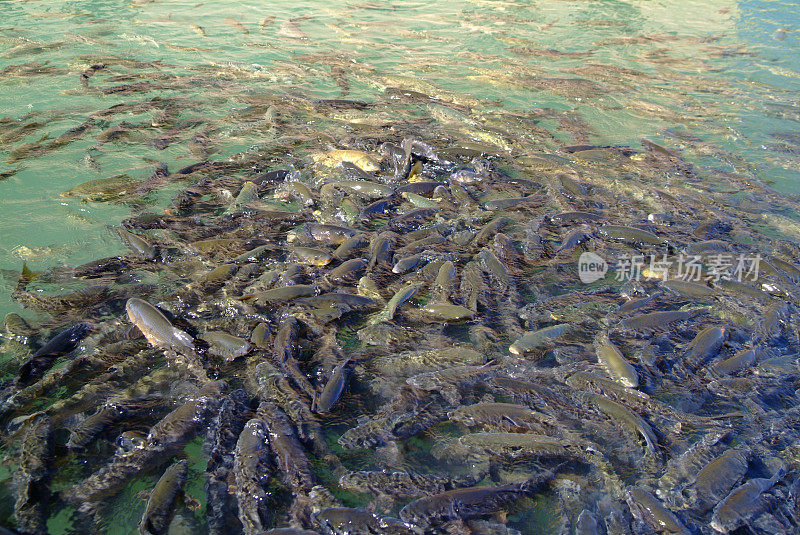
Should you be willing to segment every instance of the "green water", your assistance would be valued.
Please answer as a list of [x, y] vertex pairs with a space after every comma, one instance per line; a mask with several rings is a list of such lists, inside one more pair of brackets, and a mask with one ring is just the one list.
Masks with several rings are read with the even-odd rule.
[[[800, 72], [797, 2], [488, 2], [343, 2], [241, 3], [233, 7], [225, 2], [5, 2], [0, 2], [3, 19], [0, 36], [0, 115], [25, 123], [34, 121], [42, 125], [22, 139], [0, 145], [0, 157], [5, 160], [10, 150], [48, 134], [52, 139], [83, 122], [91, 113], [119, 104], [169, 96], [187, 97], [196, 104], [182, 115], [209, 123], [216, 151], [210, 158], [223, 159], [239, 151], [270, 144], [280, 137], [279, 127], [239, 128], [224, 122], [225, 115], [248, 106], [244, 97], [262, 94], [332, 99], [342, 93], [330, 73], [335, 66], [351, 88], [347, 97], [371, 101], [389, 85], [454, 96], [480, 111], [553, 108], [575, 121], [576, 128], [559, 129], [554, 115], [539, 122], [553, 137], [537, 136], [535, 146], [563, 143], [632, 144], [644, 136], [681, 150], [697, 162], [774, 181], [776, 189], [799, 193], [797, 147], [791, 155], [768, 149], [775, 132], [796, 132], [800, 111], [797, 94]], [[150, 175], [155, 161], [167, 162], [171, 171], [196, 161], [182, 140], [158, 151], [147, 142], [161, 131], [155, 127], [114, 142], [99, 143], [96, 137], [106, 127], [148, 118], [129, 114], [103, 120], [86, 135], [46, 155], [0, 164], [0, 172], [20, 168], [16, 174], [0, 183], [0, 269], [19, 270], [24, 260], [35, 270], [63, 263], [74, 264], [123, 251], [118, 239], [106, 229], [130, 212], [127, 207], [62, 198], [58, 194], [86, 180], [125, 173], [140, 179]], [[158, 74], [170, 88], [126, 95], [99, 95], [81, 88], [80, 72], [111, 57], [154, 63], [147, 65], [111, 65], [89, 80], [95, 86], [105, 77], [128, 75], [120, 85]], [[536, 78], [580, 78], [597, 83], [576, 88], [543, 87]], [[8, 74], [10, 66], [40, 62], [45, 72], [26, 75]], [[9, 281], [0, 290], [0, 313], [18, 309], [9, 298]], [[470, 122], [453, 115], [436, 118], [464, 126]]]
[[[23, 311], [10, 296], [23, 261], [33, 270], [80, 263], [126, 250], [111, 229], [132, 212], [130, 204], [87, 202], [60, 194], [87, 180], [123, 174], [145, 180], [161, 161], [172, 171], [206, 158], [219, 161], [264, 152], [266, 167], [280, 167], [283, 158], [303, 157], [309, 146], [333, 146], [347, 136], [359, 136], [358, 124], [383, 125], [388, 133], [395, 119], [429, 121], [445, 136], [491, 144], [516, 155], [552, 151], [565, 144], [627, 145], [637, 147], [642, 137], [678, 151], [701, 167], [735, 173], [768, 183], [788, 195], [800, 193], [800, 55], [800, 4], [793, 1], [648, 1], [636, 2], [602, 1], [343, 2], [339, 0], [290, 2], [100, 1], [0, 1], [0, 115], [9, 119], [0, 125], [0, 173], [17, 172], [0, 183], [0, 314]], [[385, 101], [386, 89], [394, 87], [417, 91], [461, 105], [463, 112], [431, 103], [384, 105], [377, 111], [331, 113], [325, 120], [307, 112], [313, 99], [338, 98]], [[167, 148], [159, 151], [150, 141], [168, 129], [151, 110], [96, 116], [115, 105], [145, 102], [154, 98], [175, 98], [181, 109], [170, 121], [185, 126]], [[44, 138], [54, 139], [95, 116], [88, 132], [48, 153], [15, 159], [20, 147]], [[133, 210], [162, 211], [181, 184], [148, 194]], [[124, 137], [105, 141], [98, 136], [123, 122], [138, 125]], [[141, 92], [113, 93], [109, 88], [148, 81], [152, 86]], [[143, 502], [120, 518], [120, 527], [135, 524]], [[528, 116], [529, 123], [504, 124], [499, 112]], [[83, 86], [80, 74], [96, 64], [105, 64]], [[10, 136], [9, 131], [36, 122], [25, 135]], [[297, 139], [299, 154], [290, 150]]]

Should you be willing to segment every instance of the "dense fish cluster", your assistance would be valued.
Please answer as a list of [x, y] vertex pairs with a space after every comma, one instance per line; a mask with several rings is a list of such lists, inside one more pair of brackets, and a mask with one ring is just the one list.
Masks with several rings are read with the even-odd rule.
[[[741, 173], [699, 166], [683, 152], [644, 138], [635, 146], [590, 144], [591, 128], [575, 113], [548, 108], [513, 111], [412, 78], [383, 75], [343, 54], [299, 56], [275, 72], [289, 80], [304, 68], [334, 79], [341, 96], [321, 99], [282, 86], [266, 92], [250, 85], [266, 73], [237, 64], [193, 65], [178, 77], [161, 63], [97, 54], [80, 58], [77, 94], [122, 99], [81, 116], [79, 124], [56, 136], [22, 142], [56, 117], [0, 118], [0, 140], [9, 165], [45, 156], [88, 138], [95, 143], [84, 155], [89, 168], [107, 144], [144, 144], [157, 151], [185, 144], [193, 162], [179, 168], [148, 159], [148, 178], [120, 174], [88, 180], [62, 193], [65, 199], [127, 207], [131, 213], [111, 231], [128, 252], [76, 265], [2, 273], [26, 315], [7, 314], [2, 325], [3, 351], [17, 358], [0, 363], [0, 426], [4, 463], [10, 467], [2, 509], [13, 533], [44, 534], [55, 517], [73, 533], [111, 532], [121, 510], [133, 503], [140, 533], [281, 534], [635, 534], [796, 533], [800, 528], [800, 370], [798, 366], [800, 282], [798, 200], [756, 180], [736, 156], [677, 129], [666, 133], [684, 147], [740, 164]], [[646, 75], [588, 62], [570, 76], [518, 75], [509, 67], [477, 73], [495, 85], [525, 86], [579, 100], [625, 91]], [[220, 118], [197, 118], [192, 90], [236, 106]], [[507, 37], [519, 58], [559, 54]], [[372, 100], [350, 98], [351, 79], [377, 88]], [[307, 40], [295, 19], [280, 28], [285, 39]], [[586, 256], [605, 271], [585, 279]], [[219, 155], [231, 138], [244, 142], [234, 154]], [[27, 63], [16, 70], [36, 73], [57, 67]], [[224, 23], [247, 37], [249, 29], [232, 17]], [[642, 114], [661, 111], [638, 100]], [[669, 42], [664, 34], [646, 42]]]
[[[485, 148], [438, 145], [415, 136], [380, 140], [360, 137], [339, 148], [310, 153], [303, 164], [268, 170], [208, 162], [158, 178], [185, 184], [165, 213], [137, 211], [116, 230], [131, 254], [20, 276], [13, 296], [27, 307], [52, 314], [49, 340], [25, 360], [3, 390], [2, 417], [6, 440], [20, 458], [13, 484], [16, 527], [26, 533], [44, 533], [49, 508], [72, 507], [76, 526], [103, 526], [108, 501], [147, 473], [160, 474], [142, 515], [141, 533], [166, 533], [182, 497], [189, 468], [183, 448], [201, 436], [207, 456], [205, 522], [210, 533], [516, 533], [504, 520], [510, 510], [522, 526], [538, 495], [558, 504], [554, 528], [565, 533], [729, 533], [742, 527], [766, 534], [796, 530], [798, 345], [795, 306], [800, 274], [798, 245], [771, 239], [745, 224], [746, 206], [713, 204], [713, 213], [693, 203], [701, 177], [679, 155], [645, 140], [642, 148], [570, 146], [561, 153], [513, 157]], [[587, 286], [579, 282], [576, 257], [588, 249], [608, 259], [643, 254], [669, 258], [696, 252], [762, 254], [758, 280], [749, 284], [701, 263], [697, 282], [668, 269], [625, 280], [609, 275]], [[44, 282], [86, 281], [85, 287], [51, 296], [28, 288]], [[12, 313], [4, 319], [7, 334], [23, 338], [40, 331]], [[83, 473], [81, 481], [52, 493], [49, 484], [67, 469]], [[608, 185], [610, 169], [626, 169], [625, 191]], [[744, 198], [779, 203], [780, 197], [763, 188]], [[669, 182], [660, 189], [635, 177], [659, 174]], [[342, 99], [335, 106], [362, 106]], [[149, 283], [155, 273], [168, 282]]]

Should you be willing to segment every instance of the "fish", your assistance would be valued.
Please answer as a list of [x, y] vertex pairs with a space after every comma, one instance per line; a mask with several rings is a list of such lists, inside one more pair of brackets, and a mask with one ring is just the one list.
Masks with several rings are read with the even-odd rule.
[[282, 475], [285, 482], [296, 492], [309, 491], [315, 484], [314, 470], [305, 452], [289, 419], [284, 411], [272, 403], [268, 402], [263, 402], [259, 405], [258, 414], [264, 421], [269, 442], [269, 447], [273, 454], [277, 469]]
[[232, 470], [236, 484], [236, 493], [239, 506], [239, 519], [245, 533], [252, 534], [263, 532], [273, 519], [268, 503], [268, 495], [265, 487], [270, 473], [273, 469], [273, 465], [270, 459], [271, 450], [269, 444], [267, 427], [264, 422], [256, 418], [248, 421], [239, 435], [234, 455]]
[[652, 312], [626, 318], [621, 321], [621, 324], [624, 328], [638, 330], [648, 330], [663, 329], [674, 323], [684, 321], [707, 313], [707, 309], [693, 309], [689, 310], [676, 310]]
[[412, 499], [448, 491], [458, 487], [474, 485], [477, 481], [472, 477], [467, 477], [463, 479], [454, 479], [434, 474], [420, 474], [411, 472], [382, 470], [380, 471], [364, 471], [350, 472], [340, 476], [339, 485], [343, 488], [360, 492], [390, 495], [402, 499]]
[[631, 487], [627, 492], [627, 499], [632, 510], [654, 529], [664, 533], [687, 535], [691, 533], [675, 514], [664, 507], [659, 500], [646, 490], [640, 487]]
[[123, 228], [119, 228], [118, 231], [124, 242], [138, 255], [145, 259], [150, 260], [154, 259], [156, 256], [156, 249], [144, 239], [136, 234], [130, 232]]
[[75, 350], [83, 339], [89, 335], [92, 329], [89, 324], [82, 322], [65, 329], [52, 338], [21, 365], [17, 375], [17, 385], [24, 386], [29, 384], [38, 379], [52, 366], [56, 359]]
[[250, 341], [256, 348], [261, 349], [267, 349], [269, 346], [268, 342], [268, 338], [270, 334], [269, 328], [266, 323], [261, 322], [254, 328], [251, 334]]
[[682, 492], [693, 497], [696, 509], [702, 513], [706, 513], [718, 504], [744, 476], [748, 467], [747, 455], [740, 450], [731, 449], [709, 462], [695, 475], [694, 482]]
[[189, 334], [173, 326], [161, 311], [146, 301], [136, 298], [131, 298], [126, 303], [126, 309], [129, 320], [141, 331], [152, 346], [161, 348], [172, 349], [178, 351], [191, 352], [195, 350], [194, 341]]
[[726, 328], [713, 326], [704, 329], [697, 334], [687, 347], [687, 352], [679, 364], [679, 371], [683, 374], [694, 372], [704, 365], [710, 360], [714, 358], [727, 338]]
[[657, 246], [661, 245], [665, 245], [667, 241], [648, 231], [632, 227], [613, 225], [601, 225], [598, 229], [599, 234], [609, 238], [618, 240]]
[[65, 446], [72, 450], [85, 448], [93, 438], [110, 426], [127, 420], [152, 410], [164, 402], [163, 397], [155, 395], [141, 397], [108, 402], [103, 405], [93, 414], [77, 426], [70, 430], [70, 436]]
[[376, 324], [393, 320], [398, 308], [414, 296], [419, 288], [418, 284], [409, 284], [398, 290], [388, 302], [382, 311], [377, 314], [371, 321], [372, 324]]
[[449, 303], [430, 303], [418, 309], [426, 318], [436, 321], [449, 322], [458, 322], [473, 319], [475, 315], [474, 311], [462, 306]]
[[375, 159], [370, 155], [362, 151], [352, 150], [335, 149], [327, 152], [320, 152], [312, 154], [312, 158], [314, 163], [331, 167], [335, 166], [343, 162], [348, 162], [355, 165], [364, 171], [369, 172], [374, 172], [380, 169], [379, 165]]
[[13, 292], [12, 297], [22, 305], [36, 310], [53, 314], [64, 314], [79, 308], [83, 309], [99, 305], [118, 295], [105, 284], [94, 284], [77, 290], [55, 295], [40, 294], [36, 292], [30, 292], [19, 290]]
[[542, 422], [547, 422], [547, 424], [556, 427], [555, 423], [550, 417], [532, 410], [526, 406], [508, 403], [501, 403], [483, 402], [470, 405], [462, 406], [447, 414], [450, 420], [457, 421], [468, 426], [488, 424], [499, 425], [505, 424], [512, 427], [531, 428]]
[[526, 333], [509, 347], [509, 352], [515, 355], [522, 355], [530, 352], [550, 342], [551, 340], [559, 338], [572, 330], [572, 324], [558, 324], [534, 331], [530, 331]]
[[296, 246], [290, 249], [291, 253], [297, 257], [300, 262], [318, 266], [326, 266], [332, 261], [333, 257], [329, 252], [317, 248]]
[[785, 476], [784, 468], [780, 468], [769, 478], [753, 478], [733, 490], [714, 507], [710, 525], [715, 531], [722, 533], [729, 533], [745, 523], [761, 508], [761, 496]]
[[706, 373], [710, 377], [716, 378], [736, 373], [750, 368], [759, 358], [761, 351], [751, 348], [744, 348], [729, 358], [712, 364]]
[[233, 391], [221, 402], [217, 413], [210, 425], [207, 440], [209, 447], [209, 458], [206, 468], [206, 516], [209, 532], [214, 535], [227, 533], [231, 526], [239, 522], [238, 517], [239, 507], [232, 493], [229, 477], [238, 473], [233, 471], [235, 459], [235, 449], [247, 420], [249, 409], [249, 399], [244, 390], [238, 389]]
[[607, 397], [602, 395], [581, 393], [581, 397], [586, 399], [600, 411], [616, 422], [616, 424], [625, 426], [639, 435], [641, 435], [645, 442], [647, 451], [653, 457], [658, 458], [658, 441], [650, 425], [623, 405], [614, 401]]
[[606, 369], [610, 376], [624, 386], [632, 388], [636, 388], [639, 384], [638, 374], [635, 368], [630, 364], [617, 347], [610, 341], [607, 336], [596, 339], [595, 346], [598, 360]]
[[312, 407], [312, 411], [322, 414], [328, 413], [339, 400], [346, 386], [348, 372], [349, 358], [336, 367], [332, 372], [325, 386], [315, 399]]
[[410, 535], [415, 532], [398, 520], [389, 518], [383, 518], [362, 509], [355, 509], [340, 507], [329, 507], [312, 514], [312, 518], [315, 524], [326, 533], [341, 535], [352, 533], [357, 534], [380, 533]]
[[223, 264], [206, 273], [198, 279], [198, 283], [209, 285], [216, 283], [223, 283], [228, 279], [238, 270], [238, 266], [234, 263], [230, 264]]
[[284, 286], [253, 294], [242, 295], [241, 300], [251, 300], [260, 305], [268, 305], [272, 303], [291, 301], [300, 298], [312, 296], [316, 295], [318, 291], [317, 287], [311, 285], [293, 284], [294, 285]]
[[545, 435], [507, 432], [479, 432], [463, 435], [458, 439], [458, 443], [473, 452], [511, 458], [516, 458], [530, 456], [548, 458], [579, 458], [572, 442]]
[[166, 534], [175, 512], [176, 502], [182, 494], [188, 473], [188, 461], [184, 460], [175, 463], [168, 467], [158, 481], [151, 494], [139, 525], [139, 533], [143, 535], [153, 535]]
[[227, 362], [248, 354], [252, 348], [251, 344], [246, 340], [221, 331], [211, 331], [198, 336], [203, 340], [209, 343], [209, 352], [222, 358]]
[[53, 460], [54, 447], [53, 426], [50, 418], [46, 414], [40, 413], [33, 416], [26, 426], [18, 455], [17, 468], [13, 477], [14, 500], [13, 509], [14, 520], [18, 528], [25, 533], [45, 534], [49, 532], [47, 525], [47, 509], [50, 493], [49, 485], [50, 479], [50, 467]]
[[225, 17], [225, 23], [240, 31], [245, 35], [249, 35], [249, 30], [239, 21], [229, 17]]
[[326, 275], [326, 279], [333, 284], [354, 283], [367, 268], [367, 260], [362, 258], [354, 258], [343, 262], [338, 267], [334, 268]]
[[273, 528], [262, 533], [265, 535], [316, 535], [317, 532], [309, 530], [298, 528]]
[[125, 456], [114, 457], [104, 466], [82, 481], [74, 485], [63, 497], [77, 506], [91, 509], [91, 505], [107, 499], [115, 495], [134, 478], [155, 468], [167, 461], [178, 452], [204, 427], [219, 404], [221, 395], [226, 387], [225, 382], [210, 382], [202, 387], [195, 396], [169, 413], [151, 428], [144, 441], [144, 447], [132, 451]]
[[408, 504], [400, 510], [400, 518], [407, 523], [423, 526], [434, 526], [452, 520], [467, 519], [491, 513], [525, 496], [529, 496], [541, 491], [553, 478], [555, 474], [551, 471], [545, 471], [522, 483], [510, 484], [498, 486], [482, 486], [457, 489], [417, 499]]

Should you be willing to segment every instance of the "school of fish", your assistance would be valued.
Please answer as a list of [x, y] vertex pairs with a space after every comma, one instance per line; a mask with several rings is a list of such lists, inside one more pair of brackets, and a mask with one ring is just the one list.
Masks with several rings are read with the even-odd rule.
[[[128, 252], [77, 265], [4, 273], [26, 315], [9, 313], [2, 324], [4, 348], [19, 358], [1, 364], [0, 429], [5, 460], [15, 467], [8, 488], [10, 520], [2, 533], [47, 534], [50, 518], [67, 515], [73, 533], [106, 532], [122, 496], [139, 493], [139, 533], [282, 534], [634, 534], [797, 533], [800, 528], [800, 249], [790, 217], [799, 200], [745, 174], [702, 167], [643, 131], [637, 146], [593, 145], [580, 120], [552, 109], [507, 112], [470, 97], [396, 77], [381, 77], [372, 100], [348, 99], [349, 80], [369, 80], [371, 69], [338, 56], [297, 60], [328, 63], [342, 97], [321, 99], [299, 92], [249, 90], [252, 72], [234, 65], [196, 66], [188, 77], [167, 75], [160, 64], [109, 56], [86, 58], [74, 79], [83, 91], [120, 98], [114, 105], [87, 113], [77, 128], [21, 144], [46, 118], [0, 120], [0, 142], [9, 145], [8, 164], [35, 158], [92, 136], [99, 146], [133, 139], [160, 149], [187, 142], [193, 162], [175, 170], [157, 161], [146, 179], [120, 174], [85, 181], [62, 196], [128, 207], [131, 214], [111, 231]], [[229, 93], [239, 106], [221, 120], [205, 122], [192, 113], [194, 96], [182, 95], [189, 87]], [[619, 73], [607, 72], [606, 89], [584, 78], [505, 79], [496, 71], [495, 83], [528, 83], [574, 95], [609, 91]], [[605, 276], [586, 284], [579, 276], [579, 257], [589, 251], [613, 265]], [[269, 138], [227, 157], [215, 158], [217, 141], [236, 135]], [[669, 263], [666, 269], [645, 262], [638, 277], [623, 278], [619, 259], [636, 257]], [[758, 274], [742, 280], [740, 266], [712, 262], [725, 257], [758, 259]], [[289, 39], [306, 39], [296, 21], [286, 21], [279, 31]], [[544, 125], [554, 119], [574, 137], [560, 142]], [[230, 17], [225, 24], [244, 37], [259, 30]], [[700, 257], [694, 271], [681, 270], [679, 258]], [[200, 481], [205, 496], [191, 495], [190, 481]]]

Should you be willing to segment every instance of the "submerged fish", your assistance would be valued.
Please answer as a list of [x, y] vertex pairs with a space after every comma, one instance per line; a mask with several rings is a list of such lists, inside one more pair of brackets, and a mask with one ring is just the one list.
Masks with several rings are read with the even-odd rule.
[[486, 486], [458, 489], [418, 499], [405, 506], [400, 512], [401, 519], [412, 524], [424, 526], [437, 525], [450, 520], [467, 519], [489, 514], [522, 497], [535, 494], [543, 489], [554, 476], [553, 472], [547, 471], [534, 477], [523, 483], [498, 486]]
[[90, 332], [90, 326], [85, 323], [80, 323], [64, 330], [52, 338], [43, 346], [39, 349], [27, 360], [21, 366], [18, 373], [17, 384], [25, 385], [39, 378], [54, 362], [57, 358], [73, 351]]
[[156, 347], [172, 349], [179, 351], [194, 351], [193, 338], [183, 331], [174, 327], [161, 311], [149, 303], [137, 298], [130, 298], [126, 304], [126, 310], [130, 320], [144, 335], [150, 344]]
[[47, 509], [50, 492], [49, 488], [50, 468], [54, 448], [53, 427], [51, 420], [47, 415], [41, 413], [36, 415], [28, 422], [23, 436], [19, 453], [18, 466], [13, 478], [14, 498], [13, 513], [16, 524], [24, 533], [45, 534], [49, 532], [47, 526]]
[[530, 352], [548, 343], [552, 340], [560, 337], [568, 333], [573, 327], [569, 324], [559, 324], [544, 328], [534, 331], [530, 331], [517, 340], [509, 347], [509, 351], [513, 354], [520, 355]]
[[754, 478], [734, 489], [721, 501], [717, 505], [714, 509], [710, 525], [716, 531], [722, 533], [728, 533], [745, 524], [764, 507], [761, 496], [786, 475], [782, 468], [777, 470], [771, 478]]
[[175, 512], [176, 502], [182, 492], [183, 487], [186, 482], [188, 471], [188, 463], [185, 459], [168, 467], [157, 483], [152, 492], [149, 499], [139, 526], [139, 532], [143, 535], [159, 535], [166, 534]]

